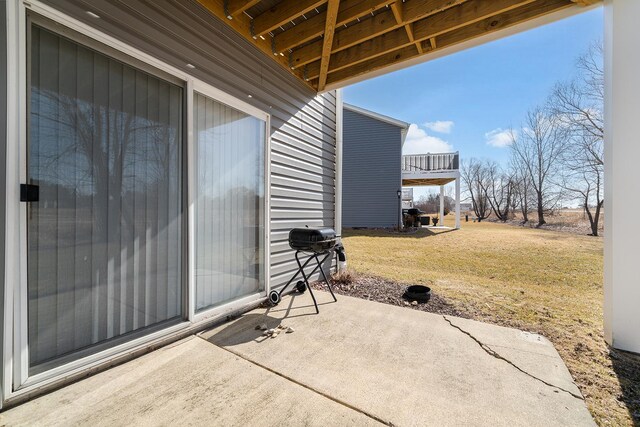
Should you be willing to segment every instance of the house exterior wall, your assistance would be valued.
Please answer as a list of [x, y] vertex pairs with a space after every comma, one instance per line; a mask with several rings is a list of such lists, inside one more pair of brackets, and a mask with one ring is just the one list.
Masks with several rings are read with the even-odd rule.
[[[159, 2], [147, 2], [135, 0], [125, 2], [68, 0], [46, 0], [45, 3], [104, 32], [196, 77], [227, 93], [253, 105], [271, 115], [271, 287], [284, 284], [297, 266], [287, 242], [288, 232], [292, 227], [317, 226], [334, 227], [336, 120], [336, 96], [335, 91], [316, 96], [313, 92], [228, 27], [219, 21], [194, 0], [171, 0]], [[88, 16], [87, 9], [98, 15], [99, 19]], [[187, 69], [186, 63], [194, 64], [196, 69]]]
[[[274, 288], [286, 283], [297, 267], [287, 240], [289, 230], [294, 227], [315, 226], [334, 227], [338, 217], [335, 210], [336, 181], [337, 98], [335, 91], [318, 95], [213, 16], [194, 0], [169, 0], [158, 2], [135, 0], [125, 2], [68, 0], [44, 0], [39, 3], [52, 8], [155, 58], [264, 112], [269, 114], [270, 206], [270, 286]], [[14, 45], [5, 28], [7, 21], [11, 30], [17, 31], [16, 21], [5, 20], [6, 11], [14, 17], [20, 0], [0, 1], [0, 46], [2, 62], [0, 66], [0, 96], [7, 100], [0, 108], [0, 129], [3, 141], [0, 158], [3, 170], [0, 190], [4, 197], [9, 191], [5, 179], [14, 176], [7, 167], [7, 158], [14, 158], [20, 142], [6, 139], [7, 105], [14, 105], [25, 90], [13, 90], [5, 82], [17, 76], [7, 59], [6, 49]], [[92, 370], [107, 367], [112, 360], [123, 360], [146, 351], [215, 320], [203, 317], [177, 332], [165, 330], [153, 344], [136, 347], [135, 351], [111, 355], [92, 366]], [[7, 210], [6, 196], [0, 208], [0, 220], [17, 230], [9, 216], [15, 216], [16, 192], [11, 190], [12, 210]], [[47, 379], [44, 385], [37, 384], [38, 393], [82, 375], [83, 371], [77, 368], [72, 375]], [[6, 400], [13, 379], [8, 375], [1, 383], [5, 390], [0, 389], [0, 407]], [[13, 229], [3, 227], [0, 233], [3, 254], [8, 245], [15, 247], [15, 241], [4, 233]], [[4, 280], [4, 255], [0, 261], [3, 290], [16, 289], [16, 280]], [[4, 343], [2, 358], [17, 363], [11, 344]], [[32, 389], [23, 389], [18, 397], [12, 394], [10, 403], [18, 402], [30, 393]], [[10, 130], [19, 127], [10, 116]], [[8, 332], [21, 327], [7, 323]], [[12, 262], [10, 270], [17, 270], [22, 267]], [[7, 147], [12, 148], [13, 157], [6, 156]], [[0, 375], [11, 371], [6, 367], [0, 370]], [[0, 304], [4, 302], [4, 293], [0, 293]], [[15, 301], [15, 295], [5, 301]], [[194, 64], [196, 68], [192, 69], [186, 64]], [[100, 17], [92, 17], [87, 10]]]
[[[4, 181], [5, 174], [6, 154], [5, 148], [6, 146], [7, 94], [7, 50], [6, 5], [6, 0], [0, 0], [0, 99], [5, 101], [0, 103], [0, 177], [0, 181]], [[5, 224], [5, 206], [6, 196], [5, 185], [0, 185], [0, 224]], [[4, 227], [0, 227], [0, 253], [4, 254], [5, 248], [5, 231]], [[3, 392], [3, 386], [4, 382], [2, 369], [0, 369], [0, 408], [2, 408]], [[0, 316], [0, 343], [4, 342], [4, 316]], [[0, 277], [4, 278], [4, 257], [0, 255]], [[4, 291], [0, 291], [0, 307], [4, 307]]]
[[402, 141], [401, 128], [345, 108], [344, 112], [343, 145], [343, 156], [342, 215], [343, 227], [397, 227], [399, 219], [399, 200], [396, 192], [401, 189], [401, 171]]

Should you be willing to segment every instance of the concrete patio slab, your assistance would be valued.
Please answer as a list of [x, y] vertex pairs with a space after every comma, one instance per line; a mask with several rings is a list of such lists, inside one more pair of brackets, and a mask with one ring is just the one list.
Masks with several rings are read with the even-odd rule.
[[[549, 341], [539, 336], [512, 329], [342, 296], [334, 304], [327, 293], [316, 292], [321, 303], [319, 316], [315, 314], [309, 294], [286, 298], [278, 307], [256, 310], [234, 321], [201, 334], [206, 339], [252, 362], [337, 401], [393, 425], [476, 426], [589, 426], [595, 425], [566, 367]], [[294, 328], [296, 332], [267, 339], [254, 327], [262, 322], [273, 328], [281, 323]]]
[[[0, 425], [190, 425], [261, 426], [304, 425], [491, 426], [591, 426], [595, 425], [566, 367], [549, 341], [537, 335], [449, 316], [444, 316], [342, 296], [334, 304], [327, 293], [317, 292], [322, 311], [316, 315], [309, 295], [286, 297], [278, 307], [254, 310], [235, 320], [1, 413]], [[263, 323], [273, 328], [280, 324], [294, 327], [294, 332], [267, 339], [254, 327]]]
[[4, 412], [0, 414], [0, 426], [167, 426], [214, 425], [229, 426], [372, 425], [380, 425], [377, 421], [259, 367], [197, 337], [191, 338], [164, 348]]

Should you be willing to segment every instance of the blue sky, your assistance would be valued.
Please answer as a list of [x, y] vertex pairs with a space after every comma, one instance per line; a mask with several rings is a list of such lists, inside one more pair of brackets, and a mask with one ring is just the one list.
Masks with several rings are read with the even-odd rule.
[[570, 79], [575, 73], [575, 60], [594, 42], [603, 38], [603, 9], [599, 8], [567, 19], [422, 64], [344, 88], [344, 100], [349, 103], [414, 124], [411, 129], [405, 148], [414, 152], [437, 151], [459, 150], [462, 158], [477, 157], [505, 161], [509, 154], [508, 146], [504, 146], [503, 130], [520, 125], [528, 109], [543, 102], [557, 81]]

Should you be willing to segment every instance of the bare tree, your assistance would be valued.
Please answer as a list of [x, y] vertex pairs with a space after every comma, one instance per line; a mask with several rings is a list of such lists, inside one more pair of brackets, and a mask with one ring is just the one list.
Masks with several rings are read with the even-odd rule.
[[519, 208], [523, 218], [523, 224], [526, 224], [529, 220], [529, 214], [531, 206], [535, 204], [532, 199], [533, 191], [530, 177], [525, 168], [520, 166], [515, 158], [512, 158], [512, 162], [514, 186], [514, 195], [513, 197], [515, 208]]
[[491, 214], [491, 207], [486, 189], [489, 187], [489, 175], [487, 169], [483, 163], [476, 159], [472, 158], [468, 162], [464, 162], [462, 166], [461, 177], [466, 189], [470, 196], [474, 213], [480, 222]]
[[[439, 213], [440, 205], [440, 199], [439, 194], [434, 193], [430, 193], [430, 194], [423, 196], [415, 203], [415, 207], [427, 213], [431, 214], [435, 214]], [[447, 195], [445, 195], [443, 200], [444, 204], [444, 215], [446, 216], [450, 213], [455, 202], [454, 199]]]
[[557, 84], [549, 100], [550, 109], [559, 119], [567, 130], [570, 136], [563, 160], [563, 173], [561, 179], [561, 186], [582, 205], [590, 221], [591, 234], [597, 236], [602, 207], [604, 202], [603, 180], [604, 176], [604, 117], [603, 113], [604, 97], [604, 80], [602, 43], [597, 43], [592, 45], [588, 51], [578, 59], [577, 63], [580, 75], [572, 81]]
[[558, 83], [554, 88], [550, 98], [550, 106], [552, 113], [558, 117], [574, 134], [583, 135], [589, 135], [600, 139], [604, 139], [604, 117], [603, 113], [604, 95], [603, 42], [598, 42], [591, 45], [587, 52], [578, 58], [577, 65], [580, 75], [571, 81]]
[[538, 228], [546, 223], [544, 216], [546, 212], [557, 205], [561, 197], [560, 188], [554, 183], [553, 178], [558, 175], [561, 164], [560, 160], [565, 151], [566, 139], [566, 127], [562, 125], [557, 115], [552, 114], [540, 107], [536, 107], [528, 112], [521, 133], [517, 136], [512, 132], [512, 142], [511, 146], [512, 154], [516, 159], [517, 163], [529, 177], [535, 197], [535, 203], [538, 216]]
[[489, 203], [495, 215], [500, 221], [504, 222], [508, 221], [511, 210], [514, 191], [514, 181], [512, 175], [504, 170], [495, 162], [487, 162], [484, 166], [489, 177], [484, 184], [489, 187], [485, 189]]
[[603, 186], [604, 176], [604, 166], [602, 162], [602, 157], [604, 148], [602, 140], [591, 135], [585, 135], [572, 138], [569, 150], [563, 160], [565, 166], [562, 181], [563, 188], [579, 200], [590, 222], [591, 235], [598, 236], [598, 230], [604, 199], [604, 190]]

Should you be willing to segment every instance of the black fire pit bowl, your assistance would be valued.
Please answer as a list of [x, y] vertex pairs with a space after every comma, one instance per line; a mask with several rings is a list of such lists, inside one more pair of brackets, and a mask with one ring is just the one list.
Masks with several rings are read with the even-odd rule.
[[420, 303], [425, 303], [429, 301], [431, 296], [431, 290], [429, 287], [421, 285], [413, 285], [408, 287], [407, 287], [403, 296], [406, 299], [412, 301], [416, 301]]

